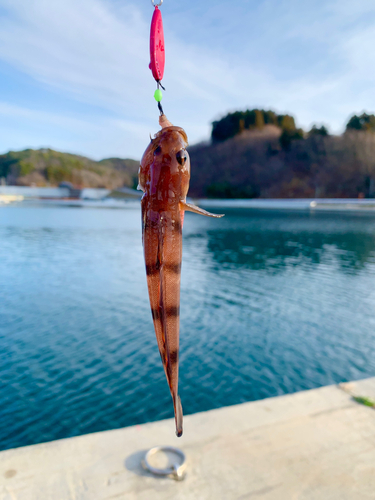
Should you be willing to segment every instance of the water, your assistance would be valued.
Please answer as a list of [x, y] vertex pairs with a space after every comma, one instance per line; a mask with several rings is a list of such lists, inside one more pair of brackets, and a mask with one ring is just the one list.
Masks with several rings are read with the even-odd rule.
[[[184, 253], [182, 283], [180, 392], [185, 414], [375, 375], [375, 216], [370, 214], [288, 212], [226, 209], [227, 216], [219, 221], [187, 213], [184, 230]], [[142, 253], [139, 210], [117, 210], [11, 206], [0, 208], [0, 448], [4, 449], [161, 419], [173, 416], [171, 400], [156, 345], [148, 302]]]

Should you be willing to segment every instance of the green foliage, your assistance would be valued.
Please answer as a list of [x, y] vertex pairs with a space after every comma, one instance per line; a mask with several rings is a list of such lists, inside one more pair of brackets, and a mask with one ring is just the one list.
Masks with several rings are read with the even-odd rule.
[[54, 184], [58, 185], [59, 183], [63, 181], [67, 181], [71, 182], [72, 178], [72, 174], [70, 170], [65, 167], [67, 166], [57, 165], [50, 165], [46, 167], [45, 172], [47, 180], [52, 184]]
[[212, 139], [216, 141], [223, 141], [239, 134], [244, 130], [258, 129], [262, 129], [265, 124], [271, 124], [278, 125], [277, 115], [274, 112], [255, 109], [242, 112], [238, 111], [228, 114], [220, 120], [212, 122]]
[[354, 396], [353, 398], [357, 403], [374, 408], [375, 408], [375, 401], [369, 398], [365, 397], [358, 396]]
[[308, 133], [309, 136], [327, 136], [329, 135], [328, 130], [325, 126], [321, 126], [319, 129], [316, 125], [313, 125], [311, 129]]
[[296, 130], [296, 127], [294, 118], [290, 115], [278, 115], [278, 125], [284, 130], [292, 131]]
[[304, 133], [302, 129], [286, 129], [288, 128], [284, 129], [283, 130], [279, 140], [281, 145], [284, 150], [290, 150], [291, 144], [293, 140], [297, 140], [305, 138], [304, 137]]
[[0, 155], [0, 177], [5, 177], [11, 183], [17, 183], [19, 178], [35, 172], [37, 181], [41, 185], [45, 184], [56, 185], [63, 181], [68, 181], [79, 187], [107, 187], [111, 189], [124, 186], [132, 187], [137, 176], [139, 162], [114, 158], [107, 159], [97, 162], [85, 157], [60, 152], [49, 149], [36, 150], [28, 149], [27, 150]]
[[19, 175], [21, 176], [25, 176], [29, 174], [35, 170], [35, 166], [31, 163], [24, 160], [22, 160], [18, 163], [19, 169]]
[[[271, 124], [279, 126], [279, 130], [266, 129], [264, 133], [243, 133], [241, 140], [231, 140], [193, 146], [189, 150], [193, 172], [190, 184], [190, 195], [194, 197], [237, 198], [259, 196], [263, 198], [353, 198], [360, 197], [371, 198], [375, 197], [375, 133], [345, 133], [341, 135], [330, 135], [325, 126], [316, 125], [306, 134], [296, 126], [292, 116], [263, 111], [264, 126]], [[229, 123], [239, 117], [238, 127], [246, 131], [256, 128], [256, 114], [255, 109], [235, 115], [234, 113], [223, 119], [222, 123]], [[369, 113], [357, 117], [357, 130], [368, 130], [373, 120]]]
[[363, 114], [358, 116], [354, 114], [349, 120], [346, 126], [346, 130], [354, 130], [371, 131], [375, 131], [375, 115], [373, 114], [361, 113]]
[[[244, 126], [246, 127], [246, 119], [243, 112], [235, 112], [228, 115], [222, 119], [218, 121], [214, 121], [212, 125], [212, 139], [219, 141], [223, 141], [229, 138], [233, 137], [242, 131], [243, 123], [245, 124]], [[244, 122], [240, 121], [244, 119]]]
[[12, 165], [17, 164], [17, 160], [14, 159], [7, 156], [11, 153], [8, 153], [8, 155], [1, 155], [0, 158], [0, 177], [7, 177], [10, 172], [12, 168]]
[[263, 111], [264, 121], [265, 124], [268, 125], [273, 125], [277, 126], [279, 125], [278, 120], [278, 116], [275, 112], [271, 111]]
[[[291, 132], [296, 130], [295, 119], [290, 115], [278, 115], [274, 112], [270, 110], [266, 110], [252, 109], [254, 110], [238, 111], [228, 114], [220, 120], [212, 122], [212, 131], [211, 136], [214, 141], [224, 141], [241, 133], [242, 131], [247, 130], [261, 129], [266, 125], [274, 125]], [[288, 135], [292, 137], [293, 133]]]
[[260, 129], [262, 129], [263, 128], [265, 123], [264, 116], [264, 112], [259, 110], [255, 110], [255, 128]]

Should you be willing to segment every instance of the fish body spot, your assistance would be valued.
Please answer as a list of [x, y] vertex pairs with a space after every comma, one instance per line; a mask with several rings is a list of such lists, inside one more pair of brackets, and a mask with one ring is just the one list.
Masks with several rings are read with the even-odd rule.
[[178, 361], [178, 350], [173, 350], [175, 351], [171, 351], [169, 355], [169, 361], [172, 365], [177, 363]]
[[[179, 306], [173, 306], [165, 308], [165, 314], [167, 318], [169, 318], [178, 317], [180, 313], [180, 309]], [[152, 308], [151, 310], [153, 319], [156, 321], [156, 320], [160, 320], [161, 316], [161, 309], [159, 308]]]
[[152, 308], [151, 310], [152, 316], [154, 321], [159, 321], [161, 319], [160, 310], [159, 308]]
[[180, 310], [179, 306], [173, 307], [174, 306], [166, 308], [165, 312], [167, 317], [171, 318], [172, 317], [177, 317], [179, 316]]
[[156, 274], [159, 272], [160, 268], [160, 266], [158, 262], [155, 264], [146, 264], [146, 272], [147, 276], [151, 276]]
[[165, 263], [164, 265], [163, 263], [163, 268], [169, 272], [176, 274], [180, 274], [181, 270], [181, 263]]

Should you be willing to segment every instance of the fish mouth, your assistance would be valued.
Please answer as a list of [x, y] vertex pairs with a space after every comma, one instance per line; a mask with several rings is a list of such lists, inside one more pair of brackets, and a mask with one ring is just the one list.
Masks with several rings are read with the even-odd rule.
[[161, 139], [164, 135], [175, 131], [181, 134], [183, 139], [187, 146], [188, 144], [188, 140], [187, 135], [184, 129], [180, 127], [171, 125], [173, 126], [165, 127], [159, 131], [155, 134], [153, 140], [152, 138], [152, 142], [156, 140], [156, 141]]

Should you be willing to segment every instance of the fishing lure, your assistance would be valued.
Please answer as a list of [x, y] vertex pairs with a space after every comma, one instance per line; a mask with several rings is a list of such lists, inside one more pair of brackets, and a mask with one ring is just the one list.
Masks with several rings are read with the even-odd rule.
[[154, 0], [150, 0], [154, 7], [154, 12], [151, 23], [150, 38], [150, 63], [149, 67], [151, 70], [153, 76], [157, 83], [157, 88], [154, 94], [154, 97], [157, 102], [160, 113], [163, 114], [163, 110], [161, 105], [162, 93], [160, 87], [165, 90], [161, 83], [161, 81], [164, 75], [165, 61], [165, 50], [163, 24], [161, 12], [158, 7], [164, 2], [160, 0], [159, 4], [154, 5]]
[[[180, 301], [180, 287], [182, 252], [182, 230], [185, 210], [211, 217], [222, 217], [222, 215], [212, 214], [186, 201], [190, 177], [190, 160], [187, 150], [188, 140], [185, 131], [180, 127], [173, 126], [165, 116], [158, 100], [160, 113], [159, 123], [162, 128], [150, 142], [142, 158], [139, 171], [139, 188], [144, 192], [141, 203], [142, 209], [142, 233], [149, 299], [158, 346], [173, 401], [177, 436], [181, 437], [183, 429], [183, 416], [181, 402], [178, 393], [179, 327]], [[151, 68], [159, 90], [160, 82], [163, 76], [165, 56], [163, 30], [160, 10], [155, 6], [150, 39]]]

